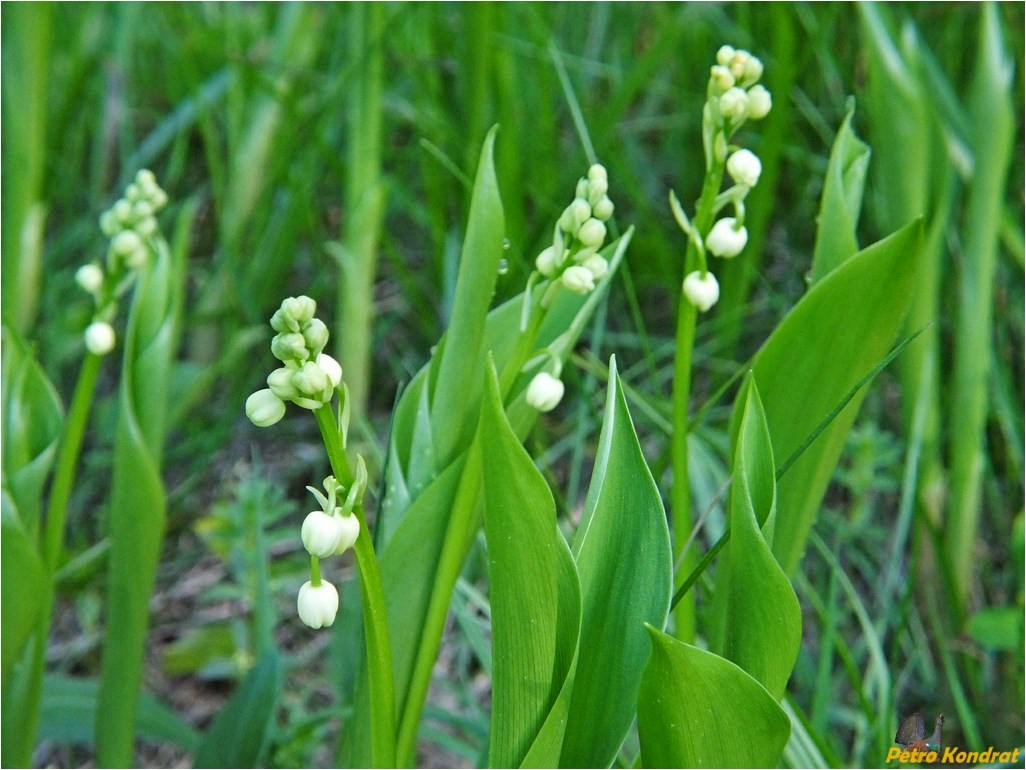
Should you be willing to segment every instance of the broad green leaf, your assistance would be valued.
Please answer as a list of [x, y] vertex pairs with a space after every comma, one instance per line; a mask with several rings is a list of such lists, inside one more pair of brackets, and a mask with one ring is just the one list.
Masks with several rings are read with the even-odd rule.
[[13, 667], [21, 657], [23, 649], [38, 621], [41, 609], [41, 586], [46, 578], [44, 568], [38, 550], [25, 530], [5, 493], [2, 516], [2, 534], [0, 538], [0, 615], [0, 625], [2, 629], [2, 688], [5, 698], [8, 694], [9, 676]]
[[[922, 228], [918, 220], [890, 236], [866, 248], [815, 284], [784, 318], [754, 358], [752, 369], [759, 388], [777, 464], [784, 463], [856, 384], [883, 359], [894, 342], [914, 291], [921, 250]], [[772, 550], [785, 572], [790, 575], [798, 564], [806, 544], [807, 536], [864, 394], [857, 395], [778, 482], [778, 514]]]
[[579, 586], [568, 546], [556, 526], [555, 507], [550, 490], [508, 422], [502, 406], [497, 377], [493, 370], [488, 382], [479, 429], [484, 483], [484, 519], [488, 550], [493, 640], [492, 712], [489, 763], [492, 767], [515, 767], [523, 761], [563, 687], [575, 652], [580, 614]]
[[856, 136], [851, 125], [855, 109], [853, 99], [849, 104], [848, 111], [835, 139], [828, 165], [820, 207], [812, 268], [809, 274], [810, 283], [816, 282], [858, 251], [856, 231], [862, 204], [863, 190], [870, 157], [870, 148]]
[[757, 681], [733, 663], [711, 653], [681, 642], [649, 626], [653, 642], [653, 652], [643, 678], [638, 703], [638, 723], [642, 766], [656, 768], [686, 768], [777, 767], [790, 733], [790, 722], [778, 703]]
[[59, 397], [26, 343], [17, 332], [5, 325], [3, 329], [3, 484], [28, 535], [34, 536], [39, 527], [42, 492], [54, 461], [64, 417]]
[[217, 718], [204, 735], [195, 756], [194, 766], [198, 768], [228, 768], [261, 767], [272, 737], [281, 684], [281, 664], [278, 652], [273, 649], [264, 654], [220, 712]]
[[665, 511], [632, 424], [614, 358], [611, 360], [605, 411], [596, 462], [582, 520], [573, 544], [582, 590], [582, 622], [579, 659], [560, 767], [603, 767], [611, 765], [634, 718], [638, 689], [651, 646], [645, 623], [661, 629], [666, 619], [671, 592], [672, 558]]
[[139, 691], [151, 595], [163, 537], [166, 507], [160, 469], [167, 405], [167, 387], [171, 362], [174, 319], [169, 289], [170, 255], [162, 241], [152, 265], [141, 275], [132, 304], [125, 342], [114, 453], [110, 524], [110, 550], [106, 625], [96, 731], [97, 759], [99, 765], [116, 767], [132, 765], [136, 704]]
[[[59, 743], [92, 743], [99, 684], [96, 680], [50, 675], [45, 678], [41, 706], [40, 738]], [[136, 716], [139, 735], [157, 741], [170, 741], [190, 752], [195, 752], [200, 742], [200, 738], [195, 729], [168, 707], [149, 694], [143, 694], [138, 700]]]
[[502, 206], [494, 168], [493, 151], [497, 127], [493, 127], [488, 134], [481, 152], [470, 209], [467, 231], [461, 254], [452, 312], [437, 371], [437, 380], [432, 383], [431, 421], [434, 427], [438, 461], [445, 467], [458, 453], [458, 448], [468, 443], [473, 433], [473, 422], [467, 415], [477, 415], [485, 369], [482, 342], [488, 310], [495, 289], [505, 236]]
[[750, 377], [739, 394], [741, 417], [736, 436], [730, 504], [731, 539], [729, 545], [729, 567], [717, 574], [718, 590], [726, 591], [727, 623], [723, 654], [757, 679], [776, 700], [782, 697], [799, 651], [801, 640], [801, 611], [793, 589], [771, 552], [775, 522], [775, 466], [769, 433], [755, 380]]
[[[441, 550], [445, 539], [461, 476], [480, 475], [480, 469], [459, 471], [444, 484], [448, 492], [433, 486], [451, 470], [452, 464], [416, 498], [410, 494], [407, 479], [421, 393], [438, 363], [438, 352], [415, 376], [394, 409], [388, 464], [385, 476], [384, 515], [384, 547], [379, 546], [392, 638], [397, 703], [402, 709], [410, 685], [409, 678], [419, 645], [430, 642], [421, 637]], [[558, 295], [538, 333], [537, 348], [555, 348], [557, 339], [562, 341], [561, 355], [568, 355], [608, 287], [630, 241], [633, 230], [628, 231], [602, 251], [610, 263], [610, 273], [587, 298], [565, 292]], [[519, 331], [523, 294], [489, 312], [481, 349], [489, 351], [500, 370], [511, 357]], [[370, 763], [368, 710], [359, 707], [367, 698], [363, 683], [357, 692], [353, 717], [343, 734], [341, 757], [352, 767]], [[537, 410], [526, 406], [523, 395], [530, 373], [524, 373], [508, 399], [508, 418], [518, 437], [524, 437], [537, 418]], [[359, 633], [360, 626], [354, 623], [348, 630], [341, 622], [336, 633]], [[465, 449], [455, 463], [464, 464], [468, 457]], [[352, 649], [352, 644], [339, 642], [338, 650]], [[555, 764], [557, 756], [540, 763]], [[415, 516], [417, 521], [406, 524], [406, 518]], [[408, 584], [415, 589], [399, 588]]]

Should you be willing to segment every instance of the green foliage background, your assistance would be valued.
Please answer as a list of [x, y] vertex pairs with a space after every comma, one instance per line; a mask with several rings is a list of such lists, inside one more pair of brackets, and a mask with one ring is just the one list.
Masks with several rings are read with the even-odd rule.
[[[883, 374], [868, 394], [794, 580], [805, 633], [784, 706], [800, 729], [784, 757], [787, 764], [879, 764], [901, 714], [946, 712], [945, 743], [1012, 746], [1023, 742], [1023, 7], [996, 5], [997, 30], [1012, 64], [1010, 84], [979, 80], [981, 10], [977, 5], [744, 3], [272, 4], [5, 4], [3, 8], [3, 316], [27, 337], [65, 404], [69, 402], [90, 304], [72, 280], [77, 266], [104, 253], [97, 219], [139, 167], [152, 168], [173, 202], [163, 222], [192, 221], [180, 342], [167, 384], [172, 405], [164, 460], [168, 523], [145, 679], [148, 690], [180, 710], [199, 702], [193, 726], [206, 727], [227, 682], [268, 665], [267, 616], [250, 623], [251, 599], [266, 588], [281, 612], [273, 639], [288, 653], [274, 745], [260, 750], [270, 764], [327, 764], [339, 716], [332, 688], [348, 676], [345, 654], [327, 655], [291, 618], [302, 562], [296, 547], [300, 514], [258, 483], [260, 475], [277, 479], [293, 501], [326, 470], [312, 422], [289, 420], [273, 435], [260, 434], [242, 417], [244, 397], [261, 385], [266, 320], [284, 296], [305, 292], [340, 319], [340, 255], [371, 247], [376, 255], [366, 413], [358, 416], [354, 439], [379, 473], [394, 394], [422, 366], [448, 322], [478, 152], [489, 126], [499, 123], [494, 155], [508, 242], [493, 304], [518, 293], [592, 152], [608, 167], [619, 230], [637, 227], [624, 266], [566, 372], [569, 396], [526, 441], [552, 483], [560, 525], [579, 520], [596, 447], [608, 356], [614, 352], [644, 451], [664, 497], [674, 316], [685, 244], [665, 202], [668, 188], [693, 201], [701, 183], [700, 108], [713, 53], [723, 42], [748, 49], [763, 59], [775, 109], [764, 123], [741, 133], [765, 165], [761, 182], [748, 199], [750, 246], [719, 275], [724, 299], [699, 325], [695, 385], [696, 407], [737, 371], [807, 288], [832, 266], [818, 263], [815, 219], [823, 193], [851, 182], [826, 175], [828, 154], [855, 96], [852, 128], [870, 147], [863, 214], [851, 223], [856, 243], [869, 244], [923, 212], [936, 250], [935, 305], [920, 314], [934, 356]], [[108, 577], [102, 543], [110, 525], [109, 476], [117, 428], [114, 368], [104, 371], [60, 561], [55, 675], [88, 675], [97, 671]], [[445, 676], [426, 715], [422, 750], [444, 762], [474, 763], [488, 744], [480, 674], [490, 668], [480, 550], [457, 585], [454, 632], [444, 641]], [[713, 543], [730, 515], [715, 494], [730, 461], [727, 402], [719, 402], [691, 438], [695, 510], [709, 512], [702, 549]], [[1011, 169], [987, 172], [988, 131], [971, 96], [997, 93], [1011, 113]], [[957, 383], [983, 349], [990, 352], [978, 398], [979, 428], [968, 440], [950, 435], [959, 422]], [[974, 517], [944, 518], [947, 491], [964, 494], [964, 455], [942, 461], [950, 442], [973, 445], [980, 479]], [[64, 713], [44, 710], [45, 750], [72, 764], [90, 755]], [[929, 483], [907, 486], [917, 406], [934, 417]], [[954, 586], [936, 562], [959, 539], [968, 538], [971, 574]], [[983, 228], [997, 243], [982, 292], [973, 284]], [[914, 66], [901, 89], [888, 80], [889, 39]], [[937, 373], [935, 398], [911, 386], [928, 359]], [[181, 596], [171, 589], [181, 574], [197, 577], [197, 588]], [[380, 204], [377, 244], [359, 245]], [[964, 313], [981, 297], [993, 312], [990, 319]], [[271, 553], [269, 565], [251, 557], [254, 537]], [[353, 146], [378, 156], [380, 165], [356, 163]], [[379, 144], [368, 143], [367, 128], [380, 126]], [[852, 165], [865, 157], [852, 139]], [[159, 743], [144, 757], [159, 764]]]

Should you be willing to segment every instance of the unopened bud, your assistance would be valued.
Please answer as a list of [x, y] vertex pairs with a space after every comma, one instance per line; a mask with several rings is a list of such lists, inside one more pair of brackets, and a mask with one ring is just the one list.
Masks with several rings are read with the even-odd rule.
[[565, 387], [561, 380], [546, 372], [540, 372], [531, 380], [526, 392], [526, 400], [529, 405], [538, 410], [544, 412], [551, 411], [561, 400], [565, 391]]
[[587, 268], [578, 265], [574, 265], [567, 268], [563, 273], [561, 279], [565, 288], [574, 293], [583, 295], [593, 291], [595, 287], [593, 275]]
[[316, 357], [316, 363], [324, 372], [327, 377], [332, 388], [337, 388], [341, 383], [343, 374], [341, 366], [337, 360], [327, 354], [321, 353]]
[[84, 335], [85, 346], [90, 353], [100, 356], [105, 355], [111, 352], [115, 346], [116, 342], [116, 337], [114, 329], [109, 323], [101, 321], [91, 323], [85, 330]]
[[541, 252], [536, 259], [535, 264], [537, 270], [543, 275], [548, 278], [554, 278], [558, 269], [558, 265], [556, 249], [554, 246], [549, 246]]
[[281, 420], [285, 412], [285, 403], [280, 399], [269, 389], [262, 389], [250, 395], [246, 403], [246, 415], [257, 427], [268, 427]]
[[688, 300], [692, 304], [701, 312], [706, 312], [719, 300], [719, 287], [715, 276], [710, 272], [706, 272], [704, 277], [700, 271], [696, 271], [687, 275], [683, 282], [683, 292]]
[[96, 294], [102, 289], [104, 281], [104, 274], [102, 269], [96, 264], [90, 263], [81, 266], [76, 272], [75, 279], [79, 286], [87, 292], [91, 294]]
[[582, 261], [581, 266], [588, 270], [591, 274], [595, 282], [600, 281], [608, 275], [609, 271], [609, 266], [607, 260], [601, 256], [596, 254]]
[[770, 92], [761, 85], [754, 85], [748, 92], [748, 116], [755, 120], [763, 119], [771, 110], [772, 106], [772, 100]]
[[595, 218], [591, 218], [584, 222], [581, 226], [577, 236], [580, 242], [586, 246], [597, 248], [601, 246], [606, 236], [606, 225], [600, 220]]
[[726, 217], [717, 221], [706, 237], [705, 244], [710, 253], [725, 258], [731, 258], [737, 256], [744, 248], [747, 243], [748, 235], [745, 227], [736, 228], [736, 219], [732, 217]]
[[725, 118], [734, 121], [742, 120], [746, 117], [748, 108], [748, 95], [744, 90], [735, 86], [726, 91], [719, 99], [719, 105], [720, 111]]
[[759, 179], [762, 168], [759, 158], [752, 152], [746, 149], [742, 149], [732, 154], [727, 161], [726, 166], [727, 171], [735, 182], [750, 188], [755, 186]]

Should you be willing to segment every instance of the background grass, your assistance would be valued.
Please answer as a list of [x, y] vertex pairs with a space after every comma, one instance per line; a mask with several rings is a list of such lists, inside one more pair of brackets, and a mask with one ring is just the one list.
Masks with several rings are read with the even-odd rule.
[[[894, 210], [916, 209], [891, 181], [925, 173], [908, 164], [922, 136], [900, 134], [902, 103], [872, 97], [872, 52], [882, 36], [848, 4], [388, 4], [356, 35], [359, 8], [330, 4], [129, 4], [3, 5], [3, 314], [27, 333], [65, 401], [70, 393], [90, 304], [73, 282], [73, 270], [105, 248], [96, 220], [141, 165], [153, 169], [176, 208], [195, 205], [182, 342], [171, 381], [173, 411], [166, 457], [169, 529], [154, 600], [147, 687], [202, 728], [254, 660], [269, 623], [289, 671], [269, 762], [282, 766], [329, 763], [340, 707], [333, 694], [346, 663], [326, 655], [327, 638], [297, 625], [293, 602], [305, 565], [297, 535], [308, 483], [327, 472], [313, 420], [288, 419], [271, 434], [256, 431], [243, 416], [243, 399], [261, 384], [269, 317], [284, 295], [305, 293], [318, 299], [324, 318], [340, 317], [339, 265], [326, 243], [354, 238], [352, 145], [375, 146], [350, 118], [380, 55], [380, 180], [385, 201], [377, 254], [367, 412], [356, 436], [377, 470], [395, 390], [420, 367], [446, 324], [476, 157], [489, 125], [500, 123], [495, 162], [506, 209], [508, 270], [500, 279], [498, 300], [517, 294], [592, 151], [608, 168], [618, 224], [638, 226], [621, 278], [565, 374], [570, 394], [527, 442], [553, 480], [560, 514], [575, 520], [590, 471], [606, 359], [614, 351], [655, 476], [665, 478], [674, 315], [685, 244], [665, 204], [668, 187], [692, 202], [701, 182], [700, 108], [714, 51], [726, 42], [762, 57], [775, 108], [765, 123], [743, 129], [743, 141], [763, 158], [764, 176], [749, 200], [751, 246], [721, 277], [725, 300], [698, 328], [696, 406], [737, 370], [804, 290], [827, 154], [853, 94], [856, 131], [873, 146], [860, 240], [865, 245], [895, 228]], [[1023, 744], [1023, 26], [1023, 6], [1003, 3], [995, 9], [1015, 73], [1007, 95], [1016, 119], [1011, 171], [992, 196], [1000, 202], [992, 324], [974, 344], [990, 350], [974, 570], [964, 607], [930, 568], [943, 526], [907, 486], [910, 417], [916, 403], [895, 373], [884, 372], [867, 398], [797, 581], [806, 634], [787, 702], [808, 736], [786, 755], [791, 763], [880, 764], [902, 714], [946, 712], [945, 743], [1008, 746]], [[104, 543], [115, 416], [113, 373], [107, 372], [70, 512], [58, 615], [49, 655], [54, 671], [83, 676], [97, 671], [104, 590]], [[479, 562], [472, 559], [460, 588], [425, 724], [422, 762], [442, 765], [477, 762], [487, 742], [487, 607]], [[975, 4], [898, 4], [880, 8], [881, 26], [896, 40], [911, 20], [936, 70], [917, 93], [934, 109], [931, 126], [980, 142], [967, 114], [982, 13]], [[936, 227], [944, 263], [937, 288], [936, 343], [942, 397], [954, 379], [959, 297], [966, 268], [969, 177], [941, 155], [931, 168], [955, 168], [953, 202]], [[711, 543], [722, 523], [713, 501], [723, 470], [725, 409], [715, 407], [694, 438], [692, 477], [698, 510], [713, 509], [702, 543]], [[82, 762], [91, 752], [79, 744], [46, 742], [36, 761]], [[255, 616], [262, 569], [277, 611]], [[155, 744], [140, 761], [167, 764], [167, 744]], [[37, 233], [37, 252], [20, 246], [10, 233]], [[942, 414], [938, 441], [945, 447], [955, 415]], [[254, 558], [250, 544], [263, 541], [267, 559]]]

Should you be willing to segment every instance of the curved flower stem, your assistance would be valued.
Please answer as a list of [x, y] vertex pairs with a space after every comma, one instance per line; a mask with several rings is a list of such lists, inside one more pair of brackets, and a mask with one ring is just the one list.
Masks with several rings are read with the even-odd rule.
[[[691, 375], [697, 310], [681, 291], [679, 302], [676, 335], [676, 352], [672, 395], [673, 417], [673, 431], [671, 441], [671, 456], [673, 481], [671, 497], [673, 551], [675, 568], [675, 590], [679, 590], [681, 578], [690, 574], [696, 562], [693, 553], [684, 553], [684, 548], [689, 539], [693, 525], [688, 467], [688, 436], [690, 429], [688, 412], [691, 390]], [[711, 227], [715, 212], [716, 197], [722, 181], [725, 166], [721, 163], [714, 163], [706, 174], [694, 221], [695, 228], [704, 237]], [[693, 642], [695, 635], [695, 600], [692, 592], [684, 596], [674, 611], [677, 637], [686, 642]], [[686, 254], [684, 275], [698, 268], [699, 253], [690, 239]]]
[[[378, 562], [368, 528], [362, 505], [357, 505], [353, 511], [360, 523], [360, 531], [354, 549], [360, 575], [371, 705], [372, 761], [374, 767], [394, 767], [396, 763], [396, 731], [395, 696], [391, 645], [388, 628], [383, 586]], [[352, 484], [354, 477], [345, 453], [335, 415], [330, 403], [314, 411], [335, 477], [345, 485]]]

